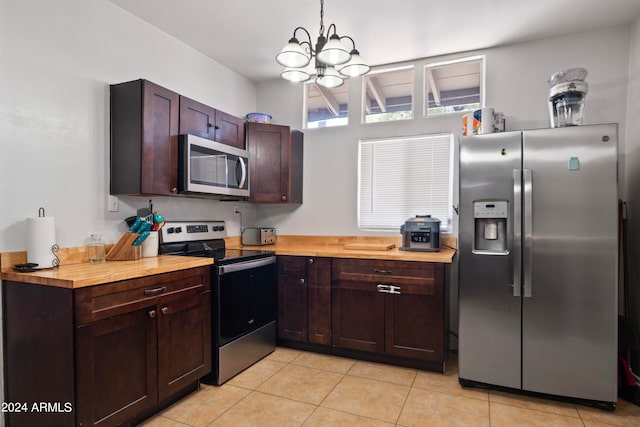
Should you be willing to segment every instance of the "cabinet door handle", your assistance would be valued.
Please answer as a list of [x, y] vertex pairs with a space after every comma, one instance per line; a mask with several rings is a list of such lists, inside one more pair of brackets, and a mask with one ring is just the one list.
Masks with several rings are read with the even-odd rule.
[[375, 269], [374, 272], [380, 274], [392, 274], [392, 271], [390, 270]]
[[163, 287], [152, 289], [145, 290], [144, 293], [145, 296], [150, 296], [157, 295], [163, 293], [166, 289], [167, 288], [163, 286]]
[[308, 260], [309, 264], [313, 264], [314, 262], [313, 258], [311, 258]]
[[168, 307], [166, 306], [161, 308], [161, 311], [163, 315], [167, 315], [169, 311]]
[[287, 197], [286, 195], [282, 195], [281, 198], [282, 201], [287, 201]]
[[379, 283], [381, 284], [377, 284], [377, 288], [378, 292], [385, 293], [390, 293], [390, 286], [392, 286], [387, 284], [383, 284]]
[[306, 279], [302, 278], [298, 280], [298, 283], [301, 284], [305, 284], [305, 280]]
[[148, 317], [153, 318], [155, 318], [157, 314], [156, 311], [157, 310], [150, 310], [148, 313]]

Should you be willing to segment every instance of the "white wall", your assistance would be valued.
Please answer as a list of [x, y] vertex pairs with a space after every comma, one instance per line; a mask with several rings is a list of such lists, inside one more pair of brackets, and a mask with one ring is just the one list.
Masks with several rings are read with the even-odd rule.
[[[105, 0], [0, 0], [0, 251], [25, 250], [25, 218], [37, 216], [39, 206], [45, 207], [47, 216], [55, 216], [57, 239], [62, 247], [82, 246], [90, 233], [102, 232], [107, 242], [114, 242], [124, 228], [123, 218], [135, 214], [135, 210], [148, 204], [146, 198], [126, 197], [120, 198], [120, 212], [110, 213], [105, 210], [109, 185], [109, 84], [143, 78], [239, 117], [256, 110], [256, 89], [255, 84]], [[154, 207], [168, 218], [228, 219], [230, 234], [239, 234], [239, 224], [230, 204], [217, 201], [162, 198], [153, 198]], [[250, 219], [254, 217], [255, 207], [242, 203]]]
[[[585, 67], [589, 73], [587, 79], [589, 90], [586, 103], [585, 124], [620, 122], [620, 151], [624, 152], [626, 121], [629, 41], [629, 26], [616, 28], [489, 49], [409, 62], [417, 67], [415, 83], [419, 95], [414, 101], [415, 119], [396, 123], [360, 124], [362, 78], [350, 79], [349, 126], [306, 130], [304, 148], [304, 204], [298, 207], [260, 206], [257, 214], [262, 223], [276, 226], [280, 234], [327, 235], [353, 235], [368, 234], [358, 230], [356, 220], [357, 152], [358, 140], [364, 138], [446, 132], [460, 133], [461, 120], [459, 115], [428, 119], [422, 117], [422, 68], [427, 63], [480, 54], [486, 55], [486, 104], [506, 113], [508, 130], [549, 127], [547, 99], [548, 91], [547, 78], [556, 71], [574, 67]], [[258, 109], [272, 114], [275, 122], [302, 128], [303, 85], [278, 80], [258, 84]]]
[[[625, 156], [626, 174], [625, 179], [626, 185], [624, 198], [627, 202], [628, 223], [628, 261], [627, 265], [629, 273], [626, 284], [631, 305], [628, 316], [636, 326], [636, 330], [640, 331], [640, 265], [638, 261], [640, 257], [640, 195], [638, 191], [640, 184], [640, 122], [637, 118], [640, 114], [640, 17], [631, 28], [631, 38], [629, 61], [629, 86], [627, 108], [627, 143]], [[633, 370], [638, 372], [637, 364]]]

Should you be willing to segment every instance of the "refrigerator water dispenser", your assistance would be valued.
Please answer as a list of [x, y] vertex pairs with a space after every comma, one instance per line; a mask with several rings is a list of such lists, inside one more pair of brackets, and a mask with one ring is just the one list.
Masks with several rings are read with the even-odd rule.
[[491, 255], [508, 253], [507, 244], [507, 233], [508, 201], [484, 200], [482, 201], [474, 201], [474, 243], [473, 252], [479, 254], [484, 254]]

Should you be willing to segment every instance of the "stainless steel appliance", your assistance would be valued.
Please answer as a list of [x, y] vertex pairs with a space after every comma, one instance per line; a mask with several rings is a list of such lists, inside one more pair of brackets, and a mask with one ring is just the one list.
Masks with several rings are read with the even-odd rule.
[[502, 133], [460, 138], [459, 293], [459, 382], [465, 386], [494, 386], [573, 399], [584, 403], [613, 409], [617, 398], [617, 249], [617, 124], [609, 124]]
[[207, 383], [220, 385], [275, 350], [277, 308], [276, 257], [273, 251], [226, 249], [224, 239], [226, 232], [224, 221], [167, 221], [161, 231], [161, 242], [158, 253], [214, 258], [214, 264], [211, 269], [212, 299], [211, 303], [212, 317], [212, 373], [202, 380]]
[[417, 215], [416, 217], [407, 219], [401, 227], [400, 233], [402, 234], [403, 242], [399, 250], [414, 251], [440, 251], [440, 226], [441, 222], [438, 218], [433, 218], [429, 215]]
[[276, 243], [276, 233], [275, 228], [255, 227], [253, 228], [243, 228], [241, 235], [242, 243], [244, 245], [268, 245]]
[[179, 193], [198, 193], [211, 195], [249, 197], [249, 155], [248, 151], [192, 135], [180, 135], [178, 140], [179, 148], [178, 155]]

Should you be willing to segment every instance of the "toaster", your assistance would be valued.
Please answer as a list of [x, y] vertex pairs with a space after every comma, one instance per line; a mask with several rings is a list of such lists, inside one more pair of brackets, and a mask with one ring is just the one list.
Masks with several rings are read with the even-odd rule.
[[244, 228], [242, 231], [242, 245], [268, 245], [276, 243], [276, 233], [275, 228], [257, 227], [252, 228]]
[[429, 215], [416, 215], [415, 217], [407, 219], [400, 229], [402, 236], [402, 246], [399, 250], [412, 251], [431, 251], [435, 252], [440, 250], [440, 226], [441, 222], [438, 218], [433, 218]]

